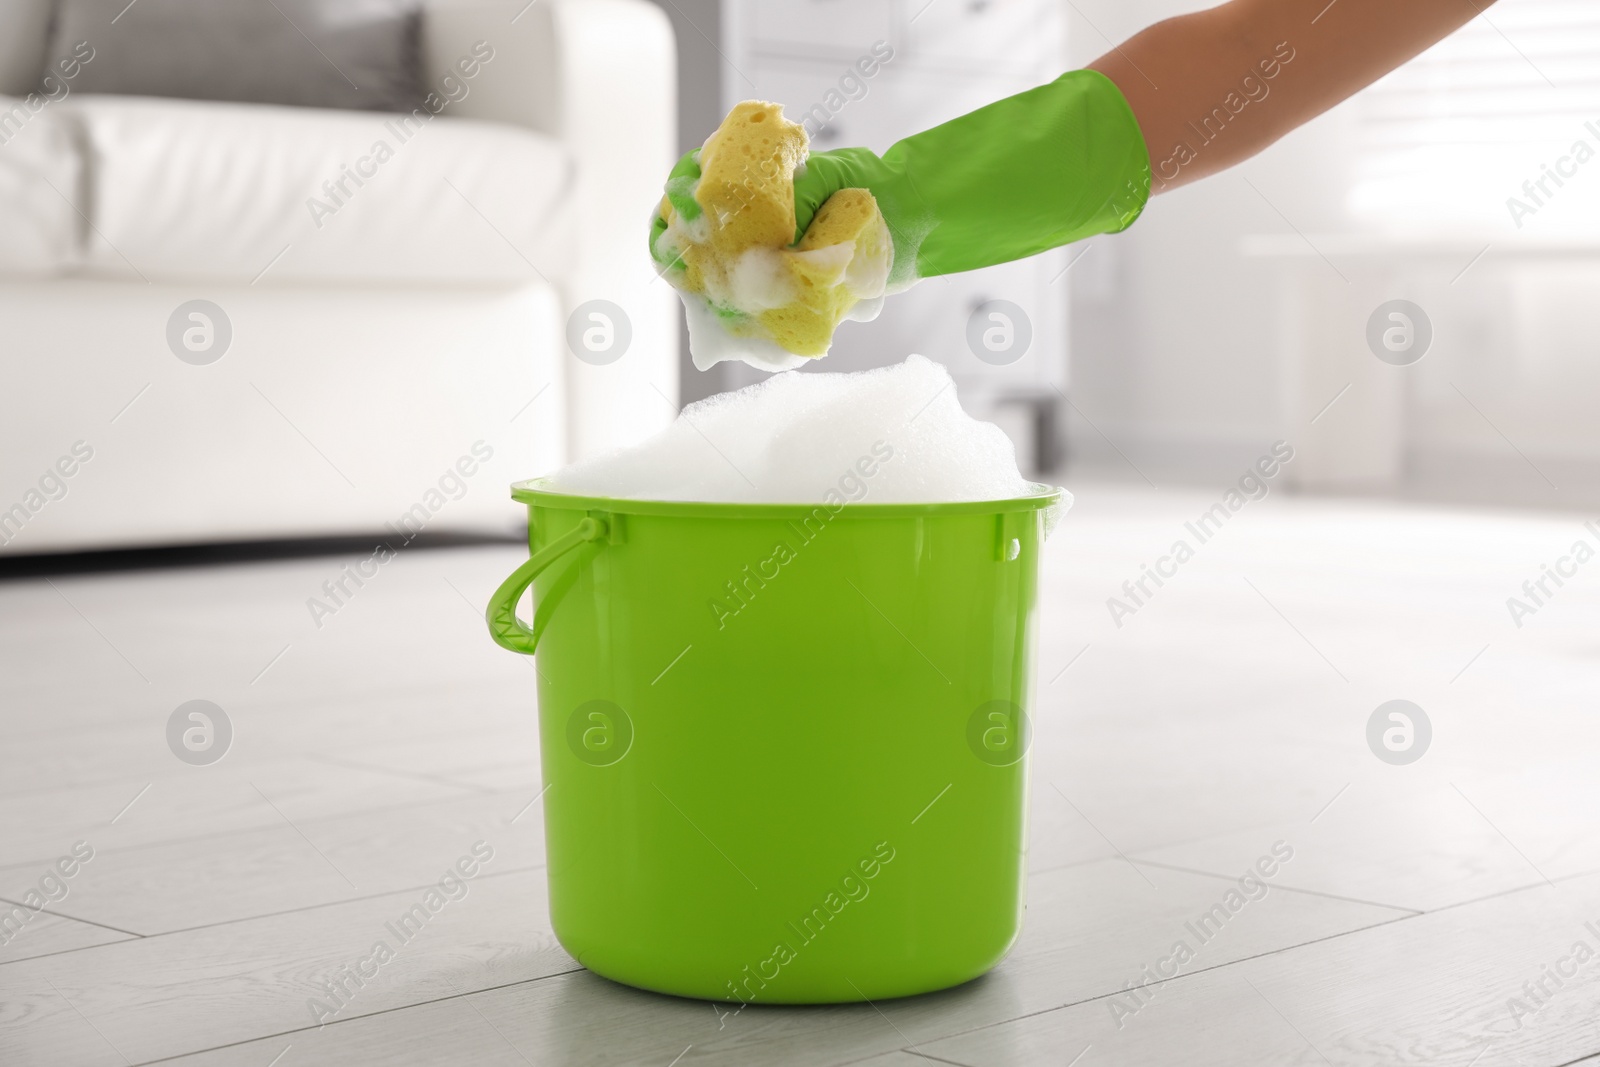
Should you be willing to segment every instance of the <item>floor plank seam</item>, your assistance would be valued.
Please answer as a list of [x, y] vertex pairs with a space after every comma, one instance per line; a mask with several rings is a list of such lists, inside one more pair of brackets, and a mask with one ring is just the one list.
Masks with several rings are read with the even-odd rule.
[[1424, 911], [1423, 914], [1436, 914], [1473, 904], [1508, 896], [1549, 885], [1553, 888], [1554, 884], [1592, 876], [1600, 872], [1600, 868], [1595, 868], [1555, 877], [1548, 881], [1538, 880], [1461, 901], [1454, 902]]
[[466, 790], [482, 795], [491, 795], [495, 790], [476, 784], [456, 781], [451, 779], [422, 772], [408, 771], [377, 764], [317, 755], [309, 753], [302, 753], [303, 758], [328, 765], [349, 769], [366, 770]]
[[[136, 934], [126, 931], [117, 931], [131, 934], [131, 938], [146, 941], [154, 941], [171, 936], [322, 909], [397, 895], [421, 892], [433, 887], [436, 883], [426, 883], [377, 893], [255, 915], [241, 917], [148, 934]], [[545, 869], [545, 863], [536, 865], [480, 874], [475, 877], [474, 881], [505, 877]], [[75, 947], [28, 958], [29, 960], [127, 944], [123, 941]], [[0, 963], [1, 968], [28, 961], [16, 960]]]
[[[1600, 676], [1572, 653], [1600, 591], [1569, 586], [1557, 611], [1484, 656], [1480, 622], [1545, 543], [1565, 543], [1566, 518], [1464, 529], [1460, 515], [1385, 527], [1366, 511], [1313, 511], [1322, 527], [1284, 525], [1256, 511], [1197, 566], [1187, 603], [1166, 605], [1128, 642], [1067, 663], [1092, 630], [1093, 593], [1105, 574], [1131, 570], [1138, 535], [1215, 503], [1212, 489], [1095, 517], [1095, 492], [1079, 494], [1091, 520], [1041, 550], [1039, 652], [1079, 672], [1047, 695], [1030, 758], [1037, 772], [1056, 766], [1067, 805], [1043, 775], [1017, 798], [1034, 833], [1024, 837], [1025, 930], [988, 978], [926, 996], [816, 1010], [758, 1005], [736, 1025], [720, 1003], [636, 991], [587, 971], [551, 934], [542, 788], [529, 658], [450, 653], [475, 616], [416, 595], [423, 588], [451, 600], [423, 563], [414, 588], [395, 590], [397, 610], [419, 615], [414, 643], [450, 654], [415, 656], [360, 625], [255, 693], [246, 715], [271, 725], [259, 748], [203, 773], [174, 760], [147, 726], [117, 660], [62, 638], [78, 617], [35, 616], [34, 590], [17, 588], [7, 654], [24, 701], [61, 710], [53, 728], [24, 729], [9, 811], [19, 849], [53, 846], [73, 823], [98, 846], [86, 875], [52, 881], [37, 911], [4, 898], [55, 862], [3, 860], [0, 916], [32, 917], [0, 958], [0, 996], [18, 1017], [0, 1028], [0, 1061], [283, 1067], [323, 1060], [417, 1064], [805, 1063], [817, 1067], [1087, 1067], [1101, 1060], [1246, 1065], [1273, 1060], [1379, 1067], [1392, 1058], [1531, 1067], [1600, 1067], [1600, 983], [1559, 975], [1578, 953], [1556, 958], [1600, 900], [1600, 839], [1595, 833]], [[1470, 799], [1417, 770], [1375, 769], [1347, 702], [1303, 645], [1282, 656], [1282, 612], [1227, 613], [1252, 595], [1236, 575], [1262, 569], [1299, 607], [1289, 625], [1362, 661], [1371, 693], [1406, 691], [1418, 662], [1441, 664], [1422, 703], [1447, 701], [1453, 740], [1445, 776], [1469, 782]], [[252, 564], [226, 586], [179, 572], [102, 586], [60, 580], [98, 625], [148, 622], [195, 650], [227, 639], [227, 610], [294, 608], [291, 583]], [[433, 886], [390, 887], [434, 870], [434, 856], [481, 836], [496, 846], [480, 894], [454, 890], [420, 940], [383, 922]], [[448, 585], [496, 581], [527, 554], [497, 549], [437, 561]], [[1283, 835], [1296, 847], [1275, 878], [1246, 867], [1259, 845]], [[400, 962], [347, 960], [369, 923]], [[1139, 891], [1125, 868], [1185, 875]], [[146, 935], [53, 910], [59, 906], [161, 932]], [[1535, 727], [1511, 737], [1501, 730], [1508, 702]], [[1072, 758], [1083, 746], [1134, 755], [1110, 762]], [[333, 1010], [301, 1007], [312, 986], [330, 990]], [[1147, 709], [1163, 736], [1129, 723], [1128, 705]], [[1368, 891], [1414, 901], [1410, 907], [1341, 895]]]
[[[137, 776], [116, 776], [104, 778], [96, 778], [76, 783], [79, 789], [107, 788], [131, 782], [152, 780], [149, 774]], [[59, 785], [44, 785], [38, 787], [0, 793], [0, 802], [24, 799], [36, 794], [60, 791]], [[154, 777], [156, 783], [180, 781], [187, 776], [181, 771], [171, 771]], [[409, 739], [418, 743], [425, 743], [436, 740], [454, 739], [455, 735], [419, 734]], [[479, 787], [487, 793], [495, 794], [514, 791], [507, 789], [496, 789], [492, 787]], [[530, 762], [530, 769], [537, 769], [537, 758]], [[389, 773], [401, 774], [391, 768], [381, 768]], [[492, 764], [493, 767], [502, 767], [510, 764]], [[281, 759], [290, 757], [286, 754], [274, 758]], [[402, 804], [395, 807], [406, 807], [414, 804]], [[387, 810], [383, 809], [363, 809], [368, 810]]]
[[[1317, 938], [1282, 946], [1236, 959], [1177, 974], [1157, 984], [1158, 989], [1168, 984], [1312, 945], [1330, 941], [1420, 917], [1416, 915], [1404, 915]], [[1119, 989], [1045, 1008], [963, 1030], [930, 1037], [928, 1043], [947, 1040], [1004, 1025], [1104, 1000], [1125, 994], [1126, 990]]]
[[[1028, 876], [1047, 874], [1117, 858], [1117, 853], [1111, 852], [1104, 855], [1058, 864], [1053, 866], [1027, 870]], [[1191, 844], [1213, 838], [1215, 834], [1209, 832], [1199, 836], [1172, 840], [1153, 845], [1140, 851], [1127, 854], [1127, 858], [1135, 863], [1152, 861], [1141, 860], [1137, 857], [1145, 852]], [[1264, 823], [1229, 830], [1230, 833], [1273, 827], [1282, 824], [1276, 823]], [[1030, 803], [1030, 817], [1033, 811]]]
[[[1343, 902], [1406, 912], [1411, 916], [1426, 914], [1426, 910], [1350, 897], [1279, 883], [1271, 883], [1271, 888]], [[1219, 874], [1215, 872], [1149, 860], [1130, 859], [1131, 862], [1227, 881], [1235, 881], [1237, 876]]]
[[1132, 858], [1166, 849], [1173, 848], [1214, 840], [1220, 837], [1263, 831], [1272, 831], [1283, 827], [1288, 824], [1282, 818], [1258, 823], [1238, 824], [1208, 829], [1190, 836], [1182, 836], [1168, 839], [1129, 851], [1127, 855]]
[[[96, 855], [124, 854], [155, 848], [233, 837], [240, 833], [273, 828], [282, 824], [264, 822], [260, 825], [227, 828], [186, 837], [164, 838], [121, 847], [97, 848]], [[399, 812], [431, 805], [450, 805], [478, 794], [466, 793], [451, 797], [426, 799], [383, 807], [355, 809], [309, 821], [305, 824], [314, 826], [320, 823], [374, 815], [386, 812]], [[55, 861], [56, 855], [52, 854], [24, 861], [8, 862], [0, 871], [7, 871], [38, 866], [48, 866]], [[500, 789], [484, 795], [526, 795], [526, 786], [513, 789]]]
[[[141, 934], [134, 931], [122, 929], [105, 923], [78, 917], [52, 908], [41, 909], [40, 913], [97, 927], [126, 935], [131, 938], [143, 938], [148, 935]], [[16, 907], [31, 908], [24, 903], [0, 896], [0, 903], [10, 904]]]
[[130, 1067], [144, 1067], [258, 1042], [277, 1039], [330, 1027], [472, 996], [484, 993], [526, 985], [583, 972], [587, 969], [580, 966], [574, 969], [498, 985], [463, 991], [447, 996], [424, 1000], [338, 1019], [313, 1026], [308, 1026], [262, 1035], [131, 1064]]
[[901, 1048], [901, 1052], [934, 1062], [948, 1064], [954, 1067], [972, 1067], [972, 1065], [922, 1052], [913, 1047]]

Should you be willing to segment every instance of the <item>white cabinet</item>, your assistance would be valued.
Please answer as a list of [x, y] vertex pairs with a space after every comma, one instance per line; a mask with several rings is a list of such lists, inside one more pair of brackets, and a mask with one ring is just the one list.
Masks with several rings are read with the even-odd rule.
[[[1063, 6], [1050, 0], [735, 0], [724, 11], [722, 48], [732, 69], [723, 79], [725, 107], [751, 97], [779, 102], [790, 119], [806, 126], [815, 150], [860, 145], [881, 153], [899, 139], [1054, 78], [1067, 68]], [[944, 362], [957, 380], [964, 405], [974, 414], [988, 418], [1002, 404], [1029, 407], [1028, 417], [1008, 422], [1048, 427], [1067, 386], [1068, 282], [1062, 275], [1075, 250], [1067, 249], [983, 270], [929, 279], [887, 301], [880, 318], [870, 323], [845, 322], [821, 370], [854, 370], [897, 362], [913, 351]], [[729, 372], [734, 387], [761, 377], [741, 366]], [[1019, 452], [1036, 446], [1019, 440]], [[1019, 356], [1018, 338], [1029, 337]]]
[[1047, 77], [1060, 73], [1065, 53], [1065, 6], [1053, 0], [730, 0], [723, 20], [725, 52], [730, 60], [761, 54], [849, 61], [877, 41], [889, 42], [908, 64], [981, 74], [1001, 71]]
[[802, 49], [817, 53], [852, 57], [878, 40], [887, 40], [895, 36], [896, 2], [891, 0], [750, 0], [741, 5], [747, 14], [749, 39], [759, 48], [780, 51]]
[[856, 98], [845, 95], [852, 79], [840, 86], [847, 69], [840, 64], [775, 57], [757, 57], [747, 70], [758, 93], [783, 105], [787, 117], [796, 122], [816, 113], [812, 109], [819, 104], [832, 113], [819, 132], [808, 122], [814, 149], [860, 145], [881, 153], [901, 138], [957, 117], [993, 101], [1031, 88], [1038, 82], [1021, 77], [990, 74], [953, 77], [948, 74], [901, 65], [898, 53], [870, 78], [854, 77]]
[[915, 61], [928, 65], [983, 72], [1004, 71], [1034, 75], [1030, 81], [1048, 80], [1064, 70], [1065, 13], [1068, 5], [1048, 0], [909, 0], [910, 13], [906, 25], [909, 47]]

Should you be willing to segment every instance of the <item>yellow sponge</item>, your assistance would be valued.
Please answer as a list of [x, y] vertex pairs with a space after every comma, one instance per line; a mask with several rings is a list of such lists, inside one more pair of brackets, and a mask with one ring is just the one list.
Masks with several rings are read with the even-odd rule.
[[893, 252], [887, 227], [871, 193], [863, 189], [841, 189], [822, 205], [800, 241], [791, 245], [795, 229], [792, 176], [808, 155], [804, 128], [785, 119], [778, 104], [748, 100], [736, 106], [703, 146], [699, 159], [701, 175], [691, 194], [704, 211], [700, 219], [684, 220], [665, 198], [659, 210], [668, 227], [660, 240], [668, 242], [680, 265], [668, 271], [667, 279], [684, 292], [704, 296], [728, 333], [771, 341], [789, 353], [809, 357], [825, 356], [837, 325], [861, 302], [883, 296]]

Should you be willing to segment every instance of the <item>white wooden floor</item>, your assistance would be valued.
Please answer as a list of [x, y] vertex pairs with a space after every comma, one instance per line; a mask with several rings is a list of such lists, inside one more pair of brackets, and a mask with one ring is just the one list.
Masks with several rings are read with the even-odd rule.
[[[900, 1002], [810, 1009], [752, 1008], [730, 1018], [711, 1005], [636, 992], [589, 975], [557, 946], [547, 927], [531, 664], [487, 641], [480, 605], [521, 556], [510, 546], [405, 552], [318, 630], [304, 604], [345, 560], [320, 559], [0, 582], [0, 898], [18, 903], [79, 840], [95, 851], [64, 883], [68, 894], [0, 944], [0, 1064], [587, 1064], [1049, 1064], [1560, 1065], [1600, 1054], [1600, 954], [1600, 918], [1600, 561], [1589, 564], [1518, 630], [1504, 601], [1584, 534], [1579, 518], [1495, 516], [1274, 498], [1250, 505], [1119, 630], [1104, 604], [1216, 497], [1089, 486], [1049, 546], [1038, 669], [1029, 916], [1022, 941], [995, 973], [955, 991]], [[307, 1007], [319, 980], [361, 957], [390, 921], [480, 838], [495, 849], [481, 876], [320, 1030]], [[216, 701], [233, 723], [232, 750], [213, 766], [186, 766], [169, 751], [164, 730], [174, 707], [196, 697]], [[1418, 763], [1392, 767], [1368, 750], [1365, 724], [1377, 704], [1396, 697], [1416, 701], [1432, 719], [1433, 743]], [[1247, 867], [1281, 840], [1294, 849], [1267, 891], [1201, 946], [1187, 925], [1220, 901]], [[1133, 999], [1124, 990], [1182, 939], [1197, 948], [1179, 976]]]

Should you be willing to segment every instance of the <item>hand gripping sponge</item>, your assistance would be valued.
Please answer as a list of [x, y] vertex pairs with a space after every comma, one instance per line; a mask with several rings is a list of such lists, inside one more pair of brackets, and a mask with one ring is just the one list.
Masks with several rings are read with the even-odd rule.
[[815, 358], [827, 354], [836, 326], [847, 317], [871, 318], [882, 301], [893, 257], [891, 236], [872, 194], [864, 189], [839, 189], [822, 206], [797, 243], [793, 175], [806, 159], [808, 141], [804, 128], [785, 119], [778, 104], [750, 100], [737, 105], [699, 151], [700, 177], [688, 189], [701, 213], [689, 219], [664, 197], [658, 215], [666, 224], [654, 248], [669, 281], [689, 297], [705, 300], [725, 331], [737, 337], [769, 342], [791, 355]]

